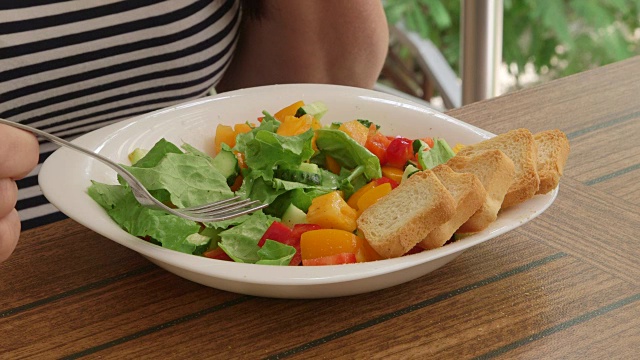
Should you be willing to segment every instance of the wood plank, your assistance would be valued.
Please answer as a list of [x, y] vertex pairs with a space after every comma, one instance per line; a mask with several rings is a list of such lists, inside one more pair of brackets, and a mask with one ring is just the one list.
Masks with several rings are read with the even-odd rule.
[[601, 309], [602, 315], [598, 312], [588, 313], [555, 327], [549, 328], [542, 332], [534, 335], [532, 340], [514, 349], [509, 349], [495, 358], [502, 359], [540, 359], [540, 349], [544, 349], [545, 359], [556, 359], [560, 360], [569, 359], [635, 359], [640, 353], [640, 301], [635, 301], [627, 305], [628, 300], [624, 299], [620, 302], [615, 303]]
[[[637, 185], [640, 178], [640, 162], [621, 169], [603, 178], [596, 178], [597, 182], [586, 183], [591, 187], [598, 190], [617, 197], [629, 203], [640, 206], [640, 187]], [[640, 158], [639, 156], [635, 158]]]
[[[565, 169], [565, 175], [571, 177], [588, 185], [600, 185], [612, 180], [616, 177], [628, 173], [636, 178], [640, 177], [640, 130], [637, 126], [640, 122], [640, 112], [632, 121], [617, 124], [598, 130], [571, 140], [571, 153]], [[606, 185], [600, 188], [608, 189]]]
[[531, 239], [537, 240], [576, 257], [633, 284], [640, 285], [640, 267], [638, 263], [638, 254], [640, 254], [640, 207], [626, 202], [592, 188], [565, 176], [561, 181], [559, 196], [551, 207], [539, 217], [527, 224], [527, 232]]
[[68, 219], [56, 223], [23, 232], [14, 254], [6, 261], [0, 265], [0, 313], [36, 301], [54, 297], [80, 287], [123, 276], [132, 271], [143, 271], [150, 263], [136, 253], [91, 231], [72, 220]]
[[[524, 339], [537, 332], [580, 316], [586, 312], [593, 311], [624, 298], [634, 290], [633, 286], [608, 274], [570, 257], [566, 257], [559, 260], [475, 290], [458, 295], [445, 302], [438, 303], [395, 319], [296, 354], [292, 359], [316, 358], [349, 358], [343, 355], [352, 343], [358, 342], [358, 356], [368, 359], [381, 359], [399, 356], [404, 358], [457, 359], [470, 359], [509, 344], [515, 340]], [[547, 349], [538, 347], [538, 358], [547, 358]], [[591, 331], [597, 332], [605, 329], [591, 327]], [[572, 346], [567, 342], [558, 338], [564, 346]]]
[[0, 318], [0, 347], [7, 358], [47, 356], [56, 358], [83, 350], [90, 346], [102, 344], [118, 338], [204, 310], [216, 312], [215, 307], [241, 298], [239, 295], [213, 289], [182, 279], [159, 268], [152, 271], [114, 283], [108, 286], [80, 294], [11, 316]]
[[[344, 298], [294, 301], [258, 298], [223, 311], [198, 318], [189, 323], [181, 324], [97, 354], [104, 358], [138, 357], [170, 348], [174, 357], [198, 357], [198, 352], [210, 355], [214, 353], [222, 358], [256, 358], [279, 352], [344, 329], [353, 325], [452, 291], [522, 265], [527, 264], [546, 255], [553, 255], [543, 244], [533, 243], [513, 232], [511, 236], [506, 236], [467, 252], [451, 264], [429, 275], [403, 285], [369, 294]], [[195, 349], [191, 346], [193, 338], [207, 338], [209, 342]], [[516, 259], [505, 255], [504, 251], [521, 253]], [[455, 294], [442, 297], [443, 302]], [[179, 336], [189, 331], [190, 337]], [[497, 241], [504, 245], [497, 247]]]

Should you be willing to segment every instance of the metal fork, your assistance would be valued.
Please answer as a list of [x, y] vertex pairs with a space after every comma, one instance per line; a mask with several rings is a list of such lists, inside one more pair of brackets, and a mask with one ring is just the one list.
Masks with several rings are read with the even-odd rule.
[[192, 221], [201, 222], [212, 222], [226, 220], [257, 211], [267, 206], [269, 204], [263, 204], [258, 200], [247, 199], [243, 200], [238, 196], [223, 200], [193, 207], [174, 209], [167, 206], [154, 198], [138, 180], [128, 171], [118, 164], [99, 154], [62, 139], [56, 136], [32, 127], [0, 118], [0, 123], [31, 132], [61, 146], [67, 147], [97, 159], [111, 168], [115, 171], [129, 184], [136, 199], [143, 206], [163, 211]]

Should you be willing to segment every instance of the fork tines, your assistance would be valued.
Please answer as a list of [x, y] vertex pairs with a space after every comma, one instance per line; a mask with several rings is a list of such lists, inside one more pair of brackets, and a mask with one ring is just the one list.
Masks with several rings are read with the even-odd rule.
[[261, 204], [261, 200], [254, 200], [248, 199], [236, 201], [240, 199], [239, 195], [235, 197], [204, 205], [181, 209], [179, 209], [180, 212], [195, 218], [199, 218], [199, 221], [206, 222], [220, 221], [229, 219], [256, 211], [268, 206], [268, 204]]

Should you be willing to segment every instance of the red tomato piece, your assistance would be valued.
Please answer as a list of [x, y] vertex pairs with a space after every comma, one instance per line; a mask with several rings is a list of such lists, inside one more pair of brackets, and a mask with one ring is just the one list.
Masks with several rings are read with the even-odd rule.
[[386, 164], [387, 160], [386, 152], [388, 147], [391, 142], [387, 137], [377, 132], [370, 132], [364, 147], [378, 157], [381, 165]]
[[385, 183], [389, 183], [390, 184], [392, 189], [395, 189], [399, 184], [395, 181], [389, 178], [382, 176], [384, 177], [379, 178], [374, 180], [377, 186], [381, 185]]
[[412, 140], [402, 137], [396, 137], [389, 145], [386, 152], [387, 160], [387, 164], [394, 167], [403, 168], [407, 161], [411, 159], [413, 156]]
[[321, 229], [320, 225], [314, 224], [295, 224], [292, 230], [290, 238], [295, 239], [299, 241], [303, 233], [308, 231]]
[[208, 258], [221, 260], [226, 261], [233, 261], [233, 259], [226, 254], [220, 247], [211, 250], [209, 250], [203, 253], [203, 256]]
[[302, 260], [300, 246], [300, 240], [303, 233], [308, 231], [321, 229], [320, 225], [312, 224], [295, 224], [291, 232], [287, 245], [293, 246], [296, 250], [295, 254], [291, 260], [289, 266], [297, 266], [301, 264]]
[[302, 260], [300, 246], [299, 241], [297, 245], [290, 245], [293, 246], [296, 250], [296, 252], [292, 258], [289, 264], [289, 266], [299, 266], [302, 262]]
[[259, 241], [258, 244], [259, 247], [262, 247], [267, 239], [276, 241], [287, 244], [287, 242], [291, 234], [291, 229], [285, 225], [278, 221], [274, 221], [265, 232]]
[[334, 265], [352, 263], [356, 263], [356, 255], [352, 253], [339, 253], [341, 254], [332, 255], [318, 258], [308, 259], [303, 260], [302, 262], [304, 266]]

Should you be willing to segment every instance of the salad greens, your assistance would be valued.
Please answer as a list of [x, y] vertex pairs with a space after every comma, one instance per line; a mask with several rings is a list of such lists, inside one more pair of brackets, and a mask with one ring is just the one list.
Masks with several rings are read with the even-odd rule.
[[345, 132], [335, 129], [318, 129], [316, 144], [325, 153], [333, 157], [342, 167], [353, 170], [359, 166], [362, 166], [363, 171], [368, 180], [379, 178], [382, 176], [380, 162], [378, 158], [372, 153], [353, 139]]
[[[260, 247], [259, 240], [274, 221], [279, 221], [286, 209], [292, 205], [306, 213], [314, 198], [336, 190], [342, 191], [345, 199], [367, 183], [383, 175], [379, 158], [344, 132], [330, 127], [308, 130], [293, 136], [284, 136], [277, 133], [281, 122], [265, 111], [260, 126], [251, 126], [249, 131], [236, 135], [234, 148], [224, 144], [215, 159], [185, 142], [180, 148], [164, 139], [159, 140], [150, 150], [136, 149], [130, 156], [133, 165], [125, 167], [160, 201], [181, 208], [222, 200], [238, 195], [244, 198], [256, 199], [271, 205], [262, 211], [224, 221], [201, 224], [141, 206], [136, 200], [128, 184], [120, 178], [118, 186], [93, 181], [87, 192], [118, 225], [131, 234], [170, 249], [190, 254], [200, 255], [207, 251], [220, 249], [236, 262], [287, 266], [296, 253], [296, 247], [268, 239]], [[430, 168], [446, 161], [454, 154], [444, 140], [437, 139], [432, 150], [424, 143], [420, 144], [417, 159], [422, 168]], [[328, 155], [341, 166], [338, 174], [328, 171], [324, 165]], [[243, 182], [235, 192], [230, 187], [241, 174]], [[240, 167], [236, 153], [242, 153], [245, 167]]]
[[445, 163], [455, 155], [452, 149], [444, 139], [436, 138], [434, 141], [434, 146], [430, 149], [427, 144], [421, 141], [421, 146], [417, 154], [418, 163], [420, 164], [423, 169], [431, 169], [437, 166], [437, 165]]

